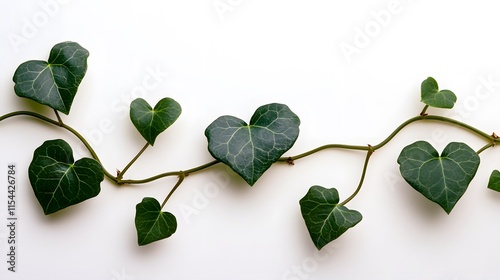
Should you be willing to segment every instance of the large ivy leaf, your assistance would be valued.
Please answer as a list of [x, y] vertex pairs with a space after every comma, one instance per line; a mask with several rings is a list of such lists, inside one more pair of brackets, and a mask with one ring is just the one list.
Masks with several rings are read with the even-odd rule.
[[455, 205], [465, 192], [469, 184], [474, 177], [478, 168], [480, 161], [478, 154], [467, 145], [463, 143], [452, 142], [446, 146], [441, 155], [427, 142], [423, 141], [417, 141], [403, 149], [398, 158], [398, 162], [400, 165], [400, 171], [404, 179], [416, 190], [430, 200], [438, 204], [449, 214]]
[[181, 106], [174, 100], [170, 98], [163, 98], [155, 105], [154, 110], [143, 98], [136, 98], [130, 105], [130, 119], [134, 125], [150, 145], [154, 145], [156, 137], [174, 123], [181, 114]]
[[452, 108], [457, 100], [456, 95], [452, 91], [448, 90], [439, 90], [437, 81], [434, 78], [430, 77], [422, 82], [421, 87], [421, 101], [426, 104], [433, 107], [442, 108]]
[[488, 184], [488, 188], [496, 191], [500, 192], [500, 171], [496, 170], [494, 170], [490, 176]]
[[339, 201], [338, 191], [334, 188], [329, 189], [319, 186], [312, 186], [305, 196], [299, 202], [302, 214], [312, 240], [318, 250], [330, 242], [336, 239], [349, 229], [353, 227], [362, 220], [362, 215], [357, 211], [348, 209], [344, 206], [338, 205]]
[[138, 243], [140, 246], [148, 244], [168, 237], [175, 233], [177, 226], [177, 222], [175, 216], [168, 212], [161, 212], [161, 207], [158, 201], [153, 198], [145, 197], [141, 202], [136, 205], [136, 211], [135, 222], [138, 238]]
[[35, 150], [33, 159], [29, 167], [29, 179], [35, 194], [46, 215], [50, 214], [98, 195], [100, 191], [100, 184], [104, 178], [102, 167], [96, 160], [89, 158], [83, 158], [74, 162], [72, 150], [68, 143], [60, 139], [47, 141]]
[[76, 42], [64, 42], [56, 45], [51, 50], [48, 61], [31, 60], [23, 63], [16, 69], [13, 79], [15, 84], [14, 88], [15, 92], [18, 96], [31, 99], [41, 104], [46, 105], [65, 114], [69, 114], [70, 109], [79, 86], [87, 70], [87, 59], [90, 53]]
[[299, 135], [299, 130], [300, 120], [287, 106], [282, 104], [272, 103], [258, 108], [252, 117], [249, 124], [238, 118], [231, 116], [221, 116], [209, 125], [205, 131], [205, 134], [208, 140], [208, 149], [212, 156], [229, 166], [245, 180], [251, 187], [260, 178], [262, 174], [288, 150], [292, 147]]

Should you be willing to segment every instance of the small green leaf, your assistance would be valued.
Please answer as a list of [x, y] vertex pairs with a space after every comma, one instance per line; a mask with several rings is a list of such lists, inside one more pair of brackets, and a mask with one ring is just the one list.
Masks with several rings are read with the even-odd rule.
[[426, 104], [433, 107], [440, 108], [448, 108], [446, 109], [452, 108], [457, 100], [456, 95], [452, 91], [448, 90], [439, 90], [437, 82], [434, 78], [430, 77], [422, 82], [421, 87], [421, 101]]
[[299, 130], [300, 120], [286, 105], [274, 103], [259, 107], [252, 117], [249, 124], [238, 118], [231, 116], [221, 116], [209, 125], [205, 131], [205, 134], [208, 140], [208, 149], [212, 156], [229, 166], [245, 180], [251, 187], [272, 164], [278, 160], [284, 153], [292, 147], [299, 135]]
[[398, 162], [400, 165], [400, 171], [404, 179], [416, 190], [430, 200], [438, 204], [449, 214], [455, 205], [465, 192], [469, 184], [474, 177], [480, 163], [480, 159], [476, 152], [467, 145], [463, 143], [452, 142], [446, 146], [441, 155], [428, 143], [424, 141], [418, 141], [404, 148], [398, 158]]
[[488, 188], [496, 191], [500, 192], [500, 171], [496, 170], [494, 170], [491, 175], [489, 179]]
[[15, 72], [13, 79], [15, 84], [14, 88], [15, 92], [18, 96], [31, 99], [41, 104], [46, 105], [65, 114], [69, 114], [70, 109], [79, 86], [87, 70], [87, 59], [90, 53], [76, 42], [64, 42], [56, 45], [51, 50], [48, 62], [35, 60], [28, 61], [21, 64]]
[[157, 136], [164, 131], [175, 122], [181, 113], [181, 107], [176, 101], [170, 98], [163, 98], [155, 105], [154, 110], [143, 98], [136, 98], [130, 105], [130, 118], [135, 127], [151, 146], [153, 146]]
[[319, 250], [327, 244], [339, 237], [350, 228], [352, 228], [362, 220], [362, 215], [357, 211], [348, 209], [344, 206], [338, 205], [339, 201], [339, 197], [338, 192], [335, 188], [327, 189], [320, 186], [312, 186], [305, 196], [300, 201], [301, 211], [310, 235], [313, 242], [317, 248]]
[[138, 244], [141, 246], [163, 239], [170, 237], [176, 231], [177, 223], [175, 216], [168, 212], [161, 212], [161, 207], [158, 201], [153, 198], [145, 197], [141, 202], [136, 205], [136, 211], [135, 222], [138, 238]]
[[35, 194], [46, 215], [50, 214], [98, 195], [100, 191], [100, 184], [104, 178], [102, 167], [96, 160], [89, 158], [82, 158], [74, 163], [72, 149], [63, 139], [45, 141], [40, 147], [35, 150], [33, 159], [29, 167], [29, 179]]

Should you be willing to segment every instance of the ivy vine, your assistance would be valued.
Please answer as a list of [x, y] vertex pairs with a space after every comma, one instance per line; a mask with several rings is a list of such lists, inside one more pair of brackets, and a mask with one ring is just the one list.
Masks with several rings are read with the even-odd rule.
[[[30, 183], [37, 199], [46, 215], [50, 214], [97, 196], [104, 177], [116, 184], [141, 184], [176, 175], [178, 180], [161, 204], [156, 198], [146, 197], [136, 205], [135, 225], [137, 232], [137, 243], [141, 246], [167, 238], [176, 232], [177, 222], [173, 214], [163, 210], [172, 195], [190, 174], [204, 170], [217, 164], [224, 164], [228, 166], [251, 186], [276, 162], [286, 162], [292, 165], [295, 161], [327, 149], [340, 149], [355, 150], [367, 154], [357, 189], [341, 202], [337, 189], [313, 185], [299, 202], [301, 212], [312, 241], [319, 250], [362, 221], [362, 214], [346, 206], [361, 191], [370, 159], [375, 151], [385, 146], [405, 127], [416, 122], [439, 122], [458, 127], [483, 139], [485, 145], [476, 151], [464, 143], [451, 142], [439, 153], [429, 142], [417, 141], [404, 147], [397, 159], [401, 175], [411, 187], [436, 204], [449, 214], [464, 194], [480, 166], [480, 154], [500, 142], [499, 137], [494, 133], [490, 134], [455, 119], [426, 113], [429, 107], [452, 109], [457, 99], [451, 90], [440, 90], [437, 81], [430, 76], [421, 83], [421, 102], [425, 105], [418, 115], [403, 122], [386, 138], [378, 144], [362, 146], [339, 144], [328, 144], [294, 156], [282, 156], [293, 146], [299, 135], [300, 118], [286, 105], [275, 103], [268, 104], [258, 107], [248, 123], [234, 116], [222, 116], [213, 121], [205, 130], [208, 150], [215, 160], [187, 170], [166, 172], [144, 179], [124, 179], [127, 171], [148, 147], [153, 146], [158, 135], [173, 125], [182, 112], [181, 105], [171, 98], [163, 98], [153, 108], [146, 100], [139, 98], [130, 103], [130, 120], [145, 140], [145, 145], [139, 152], [122, 170], [112, 174], [103, 167], [98, 156], [89, 143], [80, 133], [64, 122], [59, 113], [69, 114], [75, 96], [87, 70], [88, 51], [76, 42], [61, 42], [52, 48], [47, 61], [31, 60], [19, 65], [13, 76], [14, 90], [19, 97], [27, 98], [54, 109], [54, 118], [31, 111], [16, 111], [0, 116], [0, 122], [18, 116], [28, 116], [69, 131], [83, 143], [92, 157], [74, 160], [72, 149], [66, 141], [59, 139], [46, 141], [34, 151], [33, 158], [28, 170]], [[500, 171], [494, 170], [491, 174], [487, 188], [500, 192]]]

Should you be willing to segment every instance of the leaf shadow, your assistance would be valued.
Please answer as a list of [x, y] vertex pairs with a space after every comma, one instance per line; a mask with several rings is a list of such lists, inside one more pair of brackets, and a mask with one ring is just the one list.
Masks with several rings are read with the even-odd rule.
[[[81, 207], [85, 207], [83, 202], [78, 204], [69, 206], [70, 207], [65, 208], [53, 213], [46, 215], [44, 215], [47, 222], [55, 224], [61, 223], [65, 223], [65, 222], [70, 220], [74, 220], [78, 213], [85, 213], [89, 212], [87, 211]], [[43, 212], [41, 208], [40, 207], [40, 212], [43, 216]]]
[[26, 108], [22, 110], [25, 110], [35, 112], [46, 116], [52, 114], [50, 113], [54, 110], [47, 106], [26, 98], [19, 98], [17, 102], [19, 104], [24, 108]]
[[500, 192], [494, 191], [496, 190], [488, 189], [487, 188], [488, 193], [487, 196], [489, 200], [494, 202], [496, 204], [500, 205]]
[[442, 215], [447, 213], [437, 204], [429, 200], [415, 190], [408, 186], [410, 189], [404, 199], [408, 202], [409, 206], [414, 210], [412, 211], [417, 213], [424, 218], [429, 221], [437, 222], [444, 216]]

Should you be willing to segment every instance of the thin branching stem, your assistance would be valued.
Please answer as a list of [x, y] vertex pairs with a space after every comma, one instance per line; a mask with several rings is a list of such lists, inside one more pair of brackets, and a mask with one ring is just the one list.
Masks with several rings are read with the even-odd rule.
[[361, 189], [365, 179], [369, 161], [374, 151], [371, 146], [368, 146], [369, 150], [368, 149], [367, 153], [363, 167], [363, 168], [360, 180], [358, 185], [356, 189], [352, 195], [339, 204], [341, 206], [345, 205], [346, 204], [351, 201], [354, 197], [356, 197], [359, 192]]
[[280, 158], [279, 161], [286, 162], [294, 161], [311, 155], [318, 152], [329, 149], [341, 149], [354, 150], [367, 151], [371, 149], [374, 151], [380, 149], [386, 145], [401, 131], [410, 124], [421, 121], [428, 121], [446, 123], [454, 125], [462, 128], [466, 130], [491, 143], [500, 143], [500, 139], [486, 133], [465, 123], [449, 118], [441, 116], [433, 115], [420, 115], [415, 117], [414, 117], [407, 120], [400, 125], [387, 137], [378, 144], [371, 147], [356, 145], [334, 144], [323, 145], [319, 147], [295, 156], [285, 157]]
[[[402, 130], [410, 124], [421, 121], [430, 121], [451, 124], [466, 130], [488, 142], [489, 143], [478, 151], [478, 154], [500, 142], [500, 138], [495, 135], [497, 134], [490, 135], [476, 128], [457, 120], [441, 116], [425, 114], [427, 105], [420, 115], [407, 120], [400, 125], [387, 137], [378, 144], [373, 146], [350, 145], [342, 144], [332, 144], [324, 145], [298, 155], [280, 158], [279, 161], [292, 163], [296, 160], [309, 156], [321, 151], [329, 149], [341, 149], [366, 151], [368, 154], [366, 163], [373, 152], [383, 147], [387, 144]], [[178, 171], [166, 172], [144, 179], [132, 179], [122, 180], [123, 174], [144, 151], [147, 146], [146, 144], [139, 153], [124, 169], [119, 176], [114, 176], [103, 167], [103, 171], [106, 177], [116, 184], [141, 184], [148, 183], [163, 178], [171, 176], [178, 176], [183, 178], [188, 175], [203, 170], [219, 163], [221, 161], [215, 160], [184, 171]], [[84, 145], [95, 160], [102, 164], [98, 156], [85, 138], [81, 134], [71, 127], [63, 123], [59, 115], [56, 110], [57, 121], [37, 113], [29, 111], [17, 111], [0, 116], [0, 122], [15, 116], [30, 116], [50, 124], [61, 127], [75, 135]], [[365, 167], [362, 176], [359, 188], [360, 188], [366, 172]], [[347, 203], [352, 197], [343, 202]], [[356, 195], [359, 189], [353, 194]]]
[[55, 114], [59, 123], [59, 126], [63, 126], [64, 123], [63, 122], [57, 110], [54, 109]]
[[[59, 121], [54, 120], [40, 114], [34, 112], [28, 111], [16, 111], [0, 116], [0, 122], [7, 119], [17, 116], [27, 116], [32, 117], [45, 122], [65, 129], [70, 132], [74, 135], [82, 142], [93, 158], [97, 161], [103, 166], [98, 156], [90, 144], [81, 134], [71, 127]], [[103, 171], [106, 177], [115, 183], [117, 183], [116, 177], [109, 172], [103, 167]]]
[[420, 116], [424, 116], [428, 114], [426, 112], [429, 107], [429, 105], [425, 105], [423, 109], [420, 114]]
[[143, 184], [155, 181], [162, 178], [173, 176], [179, 176], [183, 173], [185, 177], [193, 173], [201, 171], [217, 164], [221, 162], [217, 160], [215, 160], [205, 164], [183, 171], [175, 171], [162, 173], [148, 178], [142, 179], [137, 179], [121, 180], [120, 183], [123, 184]]
[[118, 183], [121, 183], [121, 180], [126, 172], [136, 161], [144, 152], [150, 145], [147, 141], [145, 145], [142, 149], [141, 149], [137, 155], [127, 164], [121, 172], [118, 172], [117, 177]]
[[181, 171], [179, 174], [179, 178], [177, 182], [167, 196], [164, 200], [161, 206], [161, 209], [163, 209], [169, 199], [181, 184], [183, 181], [186, 175], [185, 173]]
[[477, 153], [478, 155], [485, 151], [486, 150], [490, 148], [495, 146], [495, 143], [489, 143], [487, 144], [477, 151]]

